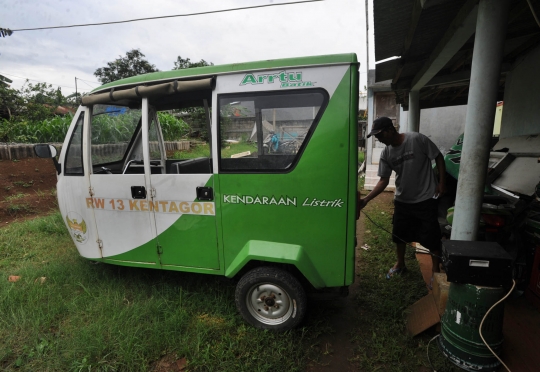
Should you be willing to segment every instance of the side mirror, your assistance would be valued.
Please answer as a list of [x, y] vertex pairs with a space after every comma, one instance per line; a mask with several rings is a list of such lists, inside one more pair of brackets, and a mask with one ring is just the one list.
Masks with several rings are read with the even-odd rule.
[[34, 151], [36, 155], [40, 158], [54, 158], [57, 156], [57, 152], [56, 148], [52, 145], [42, 144], [38, 144], [34, 146]]
[[56, 171], [57, 169], [57, 174], [61, 174], [61, 167], [56, 158], [58, 152], [55, 146], [46, 144], [36, 144], [34, 147], [34, 151], [37, 157], [42, 158], [51, 158], [53, 161]]

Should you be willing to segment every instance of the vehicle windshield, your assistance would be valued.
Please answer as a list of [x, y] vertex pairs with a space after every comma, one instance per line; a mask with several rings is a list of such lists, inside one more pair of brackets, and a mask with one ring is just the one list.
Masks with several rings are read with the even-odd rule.
[[131, 109], [127, 107], [97, 104], [93, 106], [93, 111], [91, 127], [91, 141], [92, 145], [91, 152], [93, 166], [110, 163], [122, 160], [125, 156], [130, 144], [138, 132], [138, 127], [141, 117], [141, 109]]

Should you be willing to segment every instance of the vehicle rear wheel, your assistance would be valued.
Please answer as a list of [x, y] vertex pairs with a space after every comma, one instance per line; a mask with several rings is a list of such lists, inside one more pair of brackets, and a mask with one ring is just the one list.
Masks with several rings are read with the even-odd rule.
[[250, 271], [242, 277], [237, 285], [235, 295], [235, 302], [238, 309], [245, 320], [256, 328], [283, 331], [291, 329], [297, 326], [305, 315], [307, 304], [306, 294], [301, 285], [295, 277], [286, 271], [272, 267], [259, 267]]

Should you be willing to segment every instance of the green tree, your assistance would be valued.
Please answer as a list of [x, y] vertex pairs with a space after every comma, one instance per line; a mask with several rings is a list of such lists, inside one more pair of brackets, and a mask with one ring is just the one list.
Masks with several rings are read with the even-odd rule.
[[174, 66], [176, 66], [172, 69], [176, 70], [190, 68], [196, 67], [211, 66], [213, 65], [213, 63], [205, 61], [206, 60], [202, 59], [198, 62], [191, 62], [190, 58], [184, 59], [180, 56], [178, 56], [176, 61], [174, 62]]
[[9, 87], [9, 84], [12, 83], [12, 80], [0, 74], [0, 86]]
[[54, 117], [56, 108], [67, 103], [66, 99], [63, 95], [60, 88], [53, 88], [52, 84], [42, 83], [32, 84], [27, 81], [20, 91], [20, 94], [24, 102], [24, 106], [18, 113], [18, 119], [21, 120], [32, 122], [40, 121]]
[[[202, 139], [206, 141], [209, 139], [208, 132], [206, 124], [206, 114], [203, 108], [197, 107], [187, 108], [182, 110], [183, 113], [187, 114], [184, 118], [185, 120], [191, 128], [191, 133], [198, 135]], [[174, 70], [186, 69], [195, 67], [212, 66], [213, 64], [212, 62], [208, 62], [203, 59], [197, 62], [193, 62], [188, 58], [184, 59], [179, 55], [174, 63]]]
[[19, 91], [11, 88], [6, 84], [0, 84], [0, 116], [10, 119], [17, 114], [22, 108], [24, 104], [24, 101], [20, 95]]
[[126, 54], [125, 58], [121, 56], [115, 60], [107, 63], [107, 67], [98, 68], [94, 73], [94, 74], [98, 79], [103, 84], [129, 77], [147, 73], [155, 72], [159, 71], [155, 65], [149, 63], [148, 61], [144, 59], [145, 55], [138, 49], [133, 49], [125, 53]]
[[80, 104], [83, 94], [79, 93], [72, 93], [66, 97], [66, 100], [69, 105], [77, 107]]

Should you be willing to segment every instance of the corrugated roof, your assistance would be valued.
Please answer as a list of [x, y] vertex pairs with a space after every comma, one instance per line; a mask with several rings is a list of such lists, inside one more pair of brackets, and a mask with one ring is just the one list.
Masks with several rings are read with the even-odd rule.
[[[396, 56], [400, 56], [403, 47], [404, 37], [407, 34], [411, 17], [413, 5], [413, 0], [401, 0], [397, 1], [391, 0], [375, 0], [373, 5], [375, 46], [375, 60], [378, 61]], [[395, 35], [401, 35], [398, 37]]]
[[[375, 82], [391, 80], [393, 89], [396, 93], [397, 101], [408, 108], [408, 94], [414, 79], [425, 66], [435, 49], [448, 34], [453, 34], [460, 24], [458, 20], [462, 21], [479, 2], [475, 0], [428, 0], [424, 2], [424, 9], [420, 8], [421, 0], [374, 0], [374, 11], [375, 55], [377, 62], [397, 55], [402, 58], [376, 64]], [[444, 106], [467, 103], [468, 88], [474, 42], [474, 29], [472, 35], [454, 55], [447, 61], [445, 65], [420, 92], [420, 108]], [[505, 77], [510, 65], [520, 56], [540, 44], [540, 30], [533, 17], [526, 0], [516, 0], [511, 2], [508, 18], [507, 36], [505, 45], [499, 98], [502, 99]], [[534, 8], [540, 17], [540, 0], [530, 0]], [[413, 38], [407, 38], [411, 33]]]

